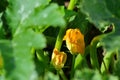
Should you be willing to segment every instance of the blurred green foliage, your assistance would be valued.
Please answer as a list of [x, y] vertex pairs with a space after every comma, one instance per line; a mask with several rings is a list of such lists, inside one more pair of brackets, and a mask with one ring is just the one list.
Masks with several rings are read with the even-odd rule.
[[[1, 61], [0, 64], [1, 64], [5, 65], [2, 67], [0, 65], [0, 80], [59, 80], [63, 79], [63, 75], [59, 75], [61, 74], [56, 70], [55, 71], [54, 66], [51, 65], [51, 59], [52, 51], [54, 48], [55, 42], [61, 28], [63, 29], [76, 28], [80, 29], [83, 34], [84, 34], [86, 47], [85, 52], [85, 56], [77, 55], [75, 63], [75, 72], [74, 76], [71, 80], [119, 80], [120, 76], [120, 51], [119, 53], [120, 47], [120, 9], [120, 0], [78, 0], [75, 5], [73, 10], [67, 10], [65, 4], [66, 3], [70, 1], [68, 0], [0, 0], [0, 55], [1, 55], [3, 59], [3, 64]], [[97, 54], [97, 60], [99, 60], [99, 67], [103, 65], [102, 63], [104, 63], [104, 69], [106, 67], [109, 69], [105, 69], [105, 73], [102, 73], [97, 67], [97, 69], [92, 66], [90, 59], [91, 59], [90, 54], [91, 46], [94, 42], [97, 37], [98, 43], [94, 47], [96, 48], [91, 50], [95, 50], [93, 54]], [[65, 43], [63, 42], [61, 49], [63, 51], [68, 55], [67, 61], [64, 68], [63, 67], [63, 71], [68, 80], [70, 80], [70, 78], [72, 56], [66, 47]], [[110, 61], [106, 62], [106, 58], [104, 61], [104, 57], [106, 57], [106, 54], [110, 54], [111, 52], [112, 56], [113, 57], [107, 56], [107, 57], [112, 59]]]

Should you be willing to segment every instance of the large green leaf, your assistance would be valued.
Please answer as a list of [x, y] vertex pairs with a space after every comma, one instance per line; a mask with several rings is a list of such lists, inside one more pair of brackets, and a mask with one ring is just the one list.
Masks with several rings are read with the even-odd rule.
[[104, 0], [106, 1], [106, 5], [111, 13], [114, 13], [112, 14], [116, 17], [119, 17], [120, 19], [120, 9], [119, 11], [120, 7], [120, 4], [119, 6], [120, 0], [114, 0], [116, 1], [112, 0]]
[[18, 28], [22, 26], [23, 28], [23, 29], [30, 26], [34, 27], [35, 26], [41, 26], [39, 27], [44, 28], [44, 26], [51, 26], [49, 25], [57, 26], [61, 26], [65, 25], [65, 22], [63, 18], [64, 14], [63, 15], [63, 10], [58, 7], [58, 5], [54, 4], [49, 5], [51, 6], [46, 6], [49, 4], [49, 0], [9, 0], [9, 5], [6, 11], [6, 18], [8, 23], [11, 28], [13, 33], [17, 32], [16, 31], [16, 28], [18, 33]]
[[[50, 5], [48, 6], [50, 7], [47, 7], [42, 10], [41, 11], [41, 7], [35, 9], [34, 11], [30, 16], [25, 22], [25, 26], [41, 26], [39, 27], [43, 26], [47, 26], [51, 25], [56, 26], [62, 26], [63, 27], [65, 23], [62, 17], [63, 17], [63, 14], [60, 14], [64, 12], [62, 12], [62, 6], [60, 10], [57, 4], [52, 4]], [[60, 11], [61, 9], [61, 12]]]
[[107, 9], [106, 5], [105, 0], [82, 0], [81, 5], [80, 3], [80, 8], [83, 13], [87, 15], [87, 19], [97, 27], [98, 29], [103, 30], [107, 27], [105, 26], [108, 26], [110, 23], [109, 19], [113, 17], [113, 16], [109, 10]]
[[35, 79], [37, 76], [35, 69], [35, 67], [33, 61], [33, 57], [31, 51], [31, 49], [32, 47], [37, 49], [41, 49], [45, 47], [46, 46], [45, 41], [46, 41], [43, 35], [38, 33], [35, 33], [33, 30], [29, 29], [27, 30], [26, 30], [22, 32], [18, 35], [14, 37], [12, 41], [4, 41], [4, 40], [0, 42], [0, 50], [3, 56], [5, 63], [4, 61], [5, 66], [5, 70], [7, 74], [7, 79], [10, 80], [35, 80]]
[[29, 15], [33, 12], [35, 8], [40, 7], [38, 6], [42, 7], [48, 4], [49, 1], [47, 0], [9, 0], [8, 3], [9, 1], [9, 5], [6, 11], [6, 15], [7, 21], [10, 27], [12, 28], [13, 32], [15, 31], [17, 27], [21, 24], [23, 24], [24, 20], [29, 17]]
[[31, 48], [32, 47], [40, 49], [40, 48], [44, 48], [46, 46], [45, 42], [46, 43], [45, 37], [41, 34], [35, 32], [31, 29], [27, 29], [29, 30], [26, 30], [22, 32], [13, 38], [13, 44], [19, 46], [21, 46], [22, 49], [23, 46], [27, 48], [27, 47]]
[[[119, 49], [120, 51], [120, 42], [119, 44], [120, 38], [120, 20], [118, 19], [113, 19], [115, 20], [110, 20], [114, 23], [113, 27], [113, 31], [111, 33], [105, 34], [105, 38], [104, 36], [101, 40], [102, 45], [106, 48], [107, 51], [111, 52], [115, 51]], [[112, 44], [111, 45], [111, 43], [112, 43]]]
[[[0, 40], [0, 53], [2, 53], [2, 56], [4, 60], [4, 67], [6, 70], [6, 76], [10, 75], [11, 74], [13, 69], [14, 69], [15, 66], [14, 61], [13, 50], [12, 43], [10, 41], [6, 40]], [[6, 63], [6, 64], [5, 65], [5, 63]]]
[[[85, 14], [86, 14], [88, 20], [92, 23], [101, 31], [103, 31], [107, 29], [108, 28], [108, 24], [109, 26], [112, 22], [114, 24], [113, 31], [113, 32], [109, 34], [105, 34], [106, 36], [102, 39], [101, 40], [102, 43], [105, 48], [109, 51], [115, 51], [116, 49], [120, 49], [120, 42], [119, 44], [120, 38], [120, 19], [118, 18], [119, 16], [119, 0], [115, 1], [114, 0], [110, 0], [110, 2], [107, 1], [109, 0], [82, 0], [80, 7], [82, 12]], [[91, 3], [88, 2], [93, 2]], [[112, 42], [112, 46], [111, 44]], [[112, 31], [112, 28], [111, 29]]]
[[13, 72], [12, 77], [11, 79], [24, 80], [34, 80], [35, 75], [36, 77], [35, 67], [33, 63], [31, 51], [32, 46], [33, 47], [39, 49], [41, 49], [45, 47], [45, 39], [43, 35], [36, 33], [30, 29], [29, 29], [25, 31], [15, 37], [14, 36], [13, 43], [14, 50], [15, 64], [16, 67]]

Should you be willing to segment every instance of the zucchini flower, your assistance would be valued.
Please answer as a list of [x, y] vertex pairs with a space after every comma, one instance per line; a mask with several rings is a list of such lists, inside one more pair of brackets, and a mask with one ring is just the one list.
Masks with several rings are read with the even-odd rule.
[[83, 54], [85, 49], [84, 35], [81, 33], [79, 29], [68, 29], [66, 32], [65, 36], [64, 36], [63, 40], [66, 40], [66, 45], [69, 50], [70, 50], [71, 54], [77, 54], [78, 53]]
[[63, 68], [66, 61], [67, 57], [66, 53], [62, 52], [60, 52], [55, 48], [53, 51], [52, 56], [52, 60], [51, 60], [53, 65], [56, 69], [60, 69]]

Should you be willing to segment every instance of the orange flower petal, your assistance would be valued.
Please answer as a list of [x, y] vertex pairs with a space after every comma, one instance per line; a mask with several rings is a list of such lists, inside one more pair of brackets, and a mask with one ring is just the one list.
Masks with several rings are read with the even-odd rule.
[[72, 54], [76, 54], [79, 53], [83, 54], [84, 52], [85, 47], [84, 36], [80, 31], [79, 29], [68, 29], [66, 32], [66, 34], [63, 39], [64, 40], [66, 40], [66, 44], [68, 49], [70, 50]]
[[59, 52], [56, 48], [53, 50], [52, 57], [52, 62], [53, 66], [57, 69], [59, 69], [63, 68], [66, 61], [67, 57], [66, 53], [62, 52]]

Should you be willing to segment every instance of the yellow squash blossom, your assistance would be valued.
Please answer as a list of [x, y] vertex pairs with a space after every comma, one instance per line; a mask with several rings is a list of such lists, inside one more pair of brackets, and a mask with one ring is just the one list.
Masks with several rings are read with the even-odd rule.
[[67, 58], [67, 55], [63, 52], [59, 52], [56, 48], [53, 50], [52, 57], [52, 62], [53, 66], [57, 69], [59, 69], [63, 68]]
[[64, 40], [66, 40], [66, 44], [68, 49], [69, 49], [72, 54], [76, 54], [79, 53], [83, 54], [85, 49], [84, 35], [81, 33], [79, 29], [68, 29], [66, 32], [66, 34], [63, 39]]

